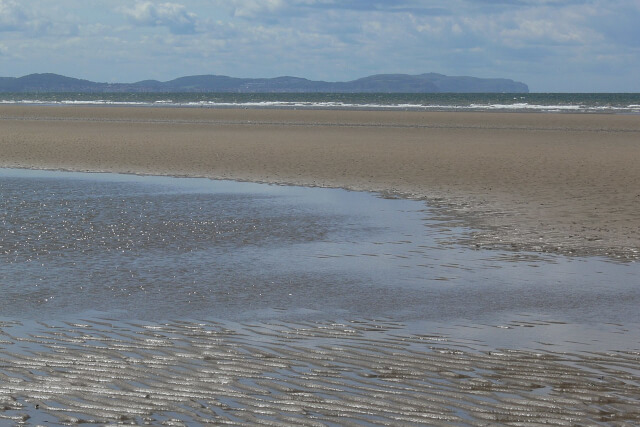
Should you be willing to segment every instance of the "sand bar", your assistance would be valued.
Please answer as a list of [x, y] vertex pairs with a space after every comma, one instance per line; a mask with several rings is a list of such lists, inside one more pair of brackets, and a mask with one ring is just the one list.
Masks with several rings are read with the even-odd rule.
[[471, 241], [473, 245], [557, 252], [582, 255], [595, 254], [636, 260], [640, 255], [640, 115], [622, 115], [507, 113], [470, 113], [313, 110], [163, 108], [58, 106], [0, 106], [0, 166], [194, 176], [376, 191], [426, 199], [478, 229]]

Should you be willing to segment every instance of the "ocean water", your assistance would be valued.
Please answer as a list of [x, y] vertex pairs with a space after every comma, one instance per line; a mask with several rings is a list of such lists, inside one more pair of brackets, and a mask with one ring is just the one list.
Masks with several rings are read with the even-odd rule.
[[[0, 317], [11, 320], [68, 321], [105, 317], [126, 320], [162, 321], [181, 319], [206, 319], [240, 321], [285, 321], [381, 318], [417, 325], [423, 322], [498, 326], [523, 319], [576, 326], [588, 335], [607, 324], [632, 331], [617, 337], [633, 349], [640, 345], [636, 325], [640, 324], [639, 263], [620, 264], [597, 258], [588, 259], [473, 249], [456, 242], [469, 230], [437, 216], [424, 202], [383, 198], [373, 194], [335, 189], [306, 188], [199, 179], [4, 169], [0, 171]], [[613, 348], [622, 345], [616, 340], [609, 343]]]
[[240, 94], [226, 93], [222, 94], [200, 93], [116, 93], [94, 94], [72, 93], [0, 93], [0, 104], [78, 105], [117, 105], [216, 108], [279, 108], [302, 109], [342, 109], [444, 111], [500, 111], [640, 114], [640, 93], [576, 93], [484, 94], [320, 94]]

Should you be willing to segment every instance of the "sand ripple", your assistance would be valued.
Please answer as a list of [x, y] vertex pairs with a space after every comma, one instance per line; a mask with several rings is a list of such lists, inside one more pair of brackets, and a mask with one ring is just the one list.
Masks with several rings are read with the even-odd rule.
[[96, 320], [77, 323], [44, 324], [21, 334], [22, 325], [14, 321], [0, 324], [2, 361], [0, 367], [0, 421], [30, 426], [43, 423], [86, 424], [189, 425], [207, 423], [258, 425], [433, 425], [540, 424], [563, 425], [640, 422], [640, 353], [631, 351], [577, 353], [510, 350], [479, 350], [437, 334], [408, 334], [396, 322], [367, 320], [329, 323], [277, 323], [237, 324], [211, 322], [129, 323]]

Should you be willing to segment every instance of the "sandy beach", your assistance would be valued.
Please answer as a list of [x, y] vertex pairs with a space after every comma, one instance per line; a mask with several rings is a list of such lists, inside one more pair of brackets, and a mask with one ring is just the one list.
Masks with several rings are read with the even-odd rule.
[[[0, 320], [0, 422], [14, 425], [77, 424], [197, 425], [213, 422], [236, 425], [509, 425], [638, 423], [638, 412], [637, 265], [503, 251], [478, 251], [427, 239], [418, 232], [384, 234], [378, 231], [374, 243], [351, 249], [339, 239], [340, 252], [329, 249], [303, 251], [297, 242], [330, 244], [325, 230], [353, 230], [352, 220], [344, 229], [316, 210], [306, 223], [314, 233], [284, 241], [301, 256], [294, 262], [303, 272], [254, 267], [243, 276], [233, 262], [255, 261], [268, 255], [287, 260], [268, 239], [274, 231], [306, 227], [277, 227], [279, 215], [265, 217], [268, 228], [246, 233], [257, 212], [232, 203], [230, 224], [205, 214], [210, 198], [169, 206], [170, 218], [131, 208], [133, 200], [151, 200], [154, 212], [174, 199], [125, 199], [126, 191], [92, 202], [82, 195], [94, 187], [63, 182], [78, 199], [49, 202], [49, 188], [4, 185], [5, 232]], [[640, 116], [580, 114], [460, 113], [312, 110], [24, 106], [0, 106], [0, 167], [56, 169], [202, 177], [353, 189], [424, 200], [434, 209], [417, 208], [420, 232], [432, 221], [430, 232], [468, 246], [609, 257], [618, 260], [638, 259], [640, 244], [640, 146]], [[367, 258], [389, 271], [402, 271], [376, 288], [370, 279], [326, 274]], [[367, 315], [350, 315], [349, 296], [367, 306]], [[450, 224], [470, 226], [474, 233], [460, 237]], [[143, 317], [145, 308], [168, 317], [158, 321]], [[410, 202], [356, 195], [395, 205]], [[244, 316], [227, 319], [221, 305]], [[215, 231], [221, 231], [217, 246], [207, 250]], [[300, 259], [323, 268], [310, 273]], [[390, 218], [398, 219], [400, 210], [383, 209]], [[116, 220], [99, 223], [98, 212]], [[227, 215], [218, 203], [214, 215]]]
[[603, 255], [624, 259], [638, 259], [640, 244], [640, 194], [637, 184], [640, 180], [640, 116], [631, 115], [409, 112], [313, 110], [94, 107], [1, 106], [0, 111], [0, 167], [37, 168], [192, 176], [373, 191], [425, 199], [476, 229], [470, 240], [471, 245], [588, 255]]

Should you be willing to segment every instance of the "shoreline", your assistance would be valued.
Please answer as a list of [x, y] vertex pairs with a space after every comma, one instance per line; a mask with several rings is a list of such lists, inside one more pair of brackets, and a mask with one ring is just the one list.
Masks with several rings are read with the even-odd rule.
[[210, 109], [60, 106], [8, 106], [0, 106], [0, 167], [4, 167], [202, 177], [277, 184], [342, 188], [425, 200], [453, 220], [460, 220], [475, 230], [464, 242], [473, 246], [580, 255], [596, 255], [622, 260], [640, 260], [640, 194], [633, 183], [640, 182], [640, 143], [640, 120], [634, 115], [546, 113], [361, 111], [357, 110]]

